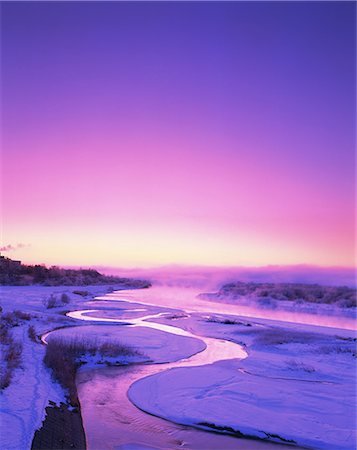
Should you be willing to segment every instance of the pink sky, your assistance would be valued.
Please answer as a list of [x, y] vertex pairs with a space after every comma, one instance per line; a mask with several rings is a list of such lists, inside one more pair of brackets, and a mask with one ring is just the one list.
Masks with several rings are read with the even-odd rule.
[[[3, 228], [2, 245], [29, 244], [6, 255], [29, 262], [89, 265], [149, 266], [174, 263], [184, 264], [223, 265], [309, 264], [341, 266], [354, 266], [355, 246], [354, 225], [355, 221], [354, 38], [355, 24], [349, 10], [354, 5], [319, 4], [229, 4], [136, 4], [115, 3], [73, 3], [3, 4], [3, 116], [2, 201]], [[306, 18], [303, 36], [298, 35], [300, 15]]]

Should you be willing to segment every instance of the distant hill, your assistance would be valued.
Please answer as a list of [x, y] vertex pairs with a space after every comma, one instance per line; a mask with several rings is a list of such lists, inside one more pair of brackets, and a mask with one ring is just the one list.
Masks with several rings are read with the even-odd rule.
[[147, 288], [152, 285], [149, 281], [130, 278], [123, 278], [116, 276], [107, 276], [102, 274], [96, 270], [92, 269], [65, 269], [55, 266], [48, 268], [43, 265], [25, 265], [19, 261], [13, 260], [0, 255], [0, 285], [32, 285], [34, 284], [48, 286], [55, 286], [64, 285], [68, 286], [73, 285], [77, 286], [92, 285], [119, 284], [130, 287], [141, 288]]

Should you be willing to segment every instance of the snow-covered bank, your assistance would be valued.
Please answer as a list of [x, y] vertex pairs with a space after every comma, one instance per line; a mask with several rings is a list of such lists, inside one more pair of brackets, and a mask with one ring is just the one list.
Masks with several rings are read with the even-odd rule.
[[[127, 395], [142, 409], [176, 422], [239, 436], [246, 434], [284, 443], [292, 441], [315, 448], [352, 450], [354, 445], [355, 395], [355, 333], [347, 329], [342, 330], [268, 319], [259, 319], [228, 314], [234, 305], [229, 305], [228, 311], [211, 314], [212, 303], [198, 300], [198, 307], [185, 291], [175, 298], [177, 291], [171, 292], [171, 297], [158, 298], [155, 290], [117, 292], [94, 300], [90, 295], [74, 294], [75, 288], [5, 288], [4, 310], [21, 309], [30, 314], [30, 320], [21, 320], [12, 331], [25, 341], [23, 367], [15, 371], [16, 388], [12, 383], [2, 394], [2, 412], [7, 421], [0, 421], [16, 431], [13, 435], [2, 433], [1, 449], [27, 448], [35, 429], [39, 427], [47, 400], [63, 401], [64, 393], [51, 379], [42, 362], [45, 347], [31, 340], [27, 331], [30, 323], [38, 334], [55, 329], [46, 339], [95, 339], [98, 344], [116, 341], [141, 352], [113, 363], [152, 362], [161, 364], [141, 364], [130, 366], [109, 367], [93, 352], [94, 358], [89, 358], [79, 371], [77, 383], [85, 427], [91, 448], [121, 449], [123, 445], [141, 443], [145, 445], [155, 442], [156, 448], [167, 449], [185, 445], [193, 449], [241, 448], [246, 449], [270, 447], [270, 443], [239, 440], [229, 436], [214, 435], [173, 424], [148, 415], [134, 407]], [[66, 302], [62, 307], [47, 309], [45, 300], [53, 293], [60, 300], [64, 293]], [[180, 311], [181, 300], [190, 307]], [[104, 295], [95, 286], [92, 293]], [[226, 305], [213, 304], [217, 311]], [[19, 403], [23, 392], [26, 405]], [[36, 418], [31, 403], [36, 401], [35, 408]], [[70, 309], [70, 317], [64, 315]], [[165, 306], [165, 299], [171, 307]]]
[[356, 441], [355, 426], [356, 421], [355, 332], [299, 325], [294, 327], [290, 324], [285, 328], [279, 323], [239, 319], [222, 316], [207, 317], [197, 314], [189, 318], [168, 319], [162, 318], [157, 320], [164, 323], [175, 321], [175, 325], [192, 330], [199, 335], [228, 339], [245, 344], [249, 357], [239, 361], [235, 360], [223, 361], [200, 367], [172, 369], [140, 380], [133, 384], [129, 390], [129, 398], [140, 408], [150, 413], [179, 423], [234, 433], [249, 435], [280, 442], [294, 441], [299, 445], [317, 449], [343, 449], [354, 450]]
[[[232, 294], [223, 290], [217, 293], [212, 293], [200, 294], [200, 298], [217, 303], [224, 304], [232, 304], [239, 308], [250, 310], [271, 312], [272, 317], [275, 311], [280, 314], [285, 312], [295, 314], [296, 316], [300, 315], [323, 316], [331, 319], [335, 318], [340, 320], [352, 323], [356, 316], [357, 312], [355, 296], [353, 289], [349, 289], [349, 298], [329, 303], [306, 301], [302, 299], [288, 300], [283, 298], [278, 298], [271, 296], [260, 296], [255, 293], [240, 296]], [[344, 303], [350, 305], [345, 307]], [[339, 288], [330, 288], [337, 290]]]
[[[165, 364], [144, 364], [127, 367], [111, 367], [100, 369], [92, 369], [86, 365], [78, 373], [77, 382], [88, 446], [93, 449], [120, 449], [132, 445], [136, 448], [144, 448], [149, 443], [159, 449], [177, 448], [182, 446], [192, 449], [208, 449], [212, 450], [223, 449], [270, 449], [272, 444], [254, 441], [239, 440], [220, 434], [210, 434], [171, 423], [146, 414], [134, 407], [127, 397], [127, 391], [132, 383], [148, 374], [157, 373], [176, 367], [199, 366], [222, 359], [234, 359], [247, 357], [241, 346], [226, 340], [209, 338], [201, 336], [208, 348], [190, 357]], [[74, 338], [73, 332], [80, 332], [84, 338], [88, 330], [100, 340], [107, 337], [101, 333], [108, 331], [113, 340], [118, 336], [123, 343], [123, 337], [127, 332], [131, 348], [142, 334], [145, 339], [139, 341], [141, 350], [154, 356], [156, 362], [177, 359], [177, 355], [183, 356], [183, 352], [194, 352], [186, 346], [198, 340], [192, 338], [192, 333], [168, 324], [164, 325], [146, 320], [161, 317], [162, 313], [147, 315], [130, 321], [131, 326], [119, 327], [112, 327], [114, 334], [110, 332], [111, 326], [90, 326], [73, 329], [57, 330], [53, 337]], [[86, 322], [92, 320], [98, 322], [104, 313], [106, 321], [117, 321], [115, 310], [80, 311], [75, 314], [77, 318]], [[179, 317], [187, 317], [186, 315], [169, 312], [168, 316], [173, 319]], [[152, 355], [152, 344], [158, 336], [160, 340], [154, 347], [156, 353]], [[178, 350], [167, 345], [171, 342], [179, 345]], [[282, 447], [274, 445], [276, 449]], [[161, 340], [165, 339], [163, 346]]]
[[49, 370], [44, 367], [43, 362], [44, 350], [41, 344], [37, 344], [31, 341], [27, 334], [27, 324], [17, 327], [14, 331], [15, 337], [23, 344], [21, 367], [15, 370], [10, 385], [0, 393], [0, 411], [1, 415], [0, 424], [0, 448], [8, 450], [30, 449], [32, 440], [35, 431], [41, 424], [44, 418], [45, 408], [50, 400], [58, 404], [65, 401], [65, 396], [60, 386], [52, 382]]
[[[28, 330], [31, 325], [37, 336], [56, 327], [79, 325], [73, 320], [64, 315], [64, 310], [83, 308], [84, 304], [95, 296], [108, 292], [109, 286], [64, 286], [53, 287], [33, 286], [0, 286], [0, 304], [5, 314], [10, 313], [15, 310], [23, 311], [29, 315], [28, 320], [16, 319], [14, 325], [10, 330], [16, 342], [22, 343], [21, 366], [14, 370], [12, 379], [9, 386], [0, 392], [0, 448], [8, 450], [27, 449], [31, 447], [31, 443], [35, 430], [40, 427], [45, 415], [45, 409], [50, 400], [58, 404], [65, 401], [65, 394], [60, 386], [51, 379], [50, 371], [43, 364], [45, 349], [41, 342], [34, 342], [29, 336]], [[47, 309], [45, 305], [48, 299], [52, 294], [57, 300], [61, 298], [62, 294], [66, 294], [68, 303], [59, 307]], [[87, 295], [83, 297], [83, 291], [87, 291]], [[73, 294], [75, 290], [82, 294]], [[121, 286], [113, 286], [119, 289]]]
[[[276, 320], [300, 325], [306, 324], [329, 327], [344, 328], [352, 330], [356, 330], [356, 317], [353, 313], [353, 309], [347, 308], [347, 315], [343, 314], [330, 314], [331, 311], [325, 311], [325, 308], [316, 309], [314, 304], [312, 312], [307, 309], [298, 307], [294, 310], [293, 305], [289, 304], [289, 309], [280, 308], [279, 304], [274, 308], [265, 305], [247, 301], [228, 303], [217, 298], [205, 299], [198, 288], [184, 288], [175, 286], [154, 286], [149, 289], [128, 291], [114, 292], [100, 298], [106, 300], [119, 301], [123, 298], [127, 302], [164, 308], [179, 309], [189, 313], [203, 312], [221, 314], [226, 314], [251, 318], [258, 318]], [[336, 307], [334, 312], [338, 312]]]
[[[47, 338], [61, 339], [59, 338], [85, 340], [88, 336], [95, 337], [99, 344], [109, 339], [113, 342], [117, 341], [126, 346], [138, 351], [138, 355], [126, 357], [122, 359], [122, 363], [137, 362], [147, 362], [164, 363], [178, 360], [189, 357], [204, 350], [206, 346], [201, 340], [183, 336], [179, 336], [161, 331], [142, 327], [135, 327], [107, 325], [103, 327], [99, 325], [90, 325], [82, 327], [66, 328], [58, 330]], [[86, 370], [90, 365], [84, 365], [82, 369]]]

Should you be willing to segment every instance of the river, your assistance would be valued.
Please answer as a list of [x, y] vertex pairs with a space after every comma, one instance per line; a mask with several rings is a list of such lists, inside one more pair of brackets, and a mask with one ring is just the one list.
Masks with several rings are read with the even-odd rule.
[[[162, 313], [148, 315], [143, 312], [142, 316], [124, 321], [132, 327], [146, 327], [178, 335], [197, 338], [205, 342], [206, 349], [186, 359], [174, 362], [161, 364], [137, 364], [130, 366], [84, 369], [79, 372], [77, 379], [78, 390], [87, 442], [89, 450], [178, 449], [177, 448], [222, 450], [227, 449], [272, 449], [287, 448], [283, 445], [235, 438], [227, 435], [208, 432], [186, 426], [179, 425], [143, 412], [131, 403], [127, 394], [131, 385], [142, 378], [172, 368], [204, 365], [227, 359], [246, 358], [246, 353], [242, 347], [229, 341], [199, 336], [175, 326], [148, 321], [160, 317]], [[197, 312], [229, 314], [242, 314], [249, 317], [256, 316], [253, 310], [245, 311], [235, 305], [213, 303], [196, 297], [198, 292], [194, 289], [180, 288], [157, 287], [145, 290], [118, 291], [96, 299], [103, 302], [110, 301], [110, 308], [115, 310], [115, 302], [124, 302], [170, 308], [175, 308], [190, 314]], [[113, 324], [123, 322], [116, 318], [108, 318], [108, 309], [104, 318], [101, 310], [89, 309], [68, 313], [68, 316], [79, 320], [107, 322]], [[298, 319], [304, 323], [316, 324], [319, 318], [315, 316], [290, 314], [288, 318], [275, 311], [262, 311], [259, 317], [291, 320]], [[327, 326], [327, 318], [321, 323]], [[144, 309], [135, 307], [137, 312]], [[335, 319], [331, 324], [337, 325]]]

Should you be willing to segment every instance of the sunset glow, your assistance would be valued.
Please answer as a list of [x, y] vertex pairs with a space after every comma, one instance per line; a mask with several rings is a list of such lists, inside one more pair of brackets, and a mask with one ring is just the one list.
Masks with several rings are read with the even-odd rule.
[[186, 2], [30, 3], [4, 2], [2, 8], [3, 155], [2, 160], [2, 246], [12, 245], [5, 255], [27, 262], [72, 265], [151, 266], [176, 263], [222, 266], [308, 263], [325, 266], [354, 266], [355, 247], [355, 3], [328, 2], [252, 2], [196, 3]]

